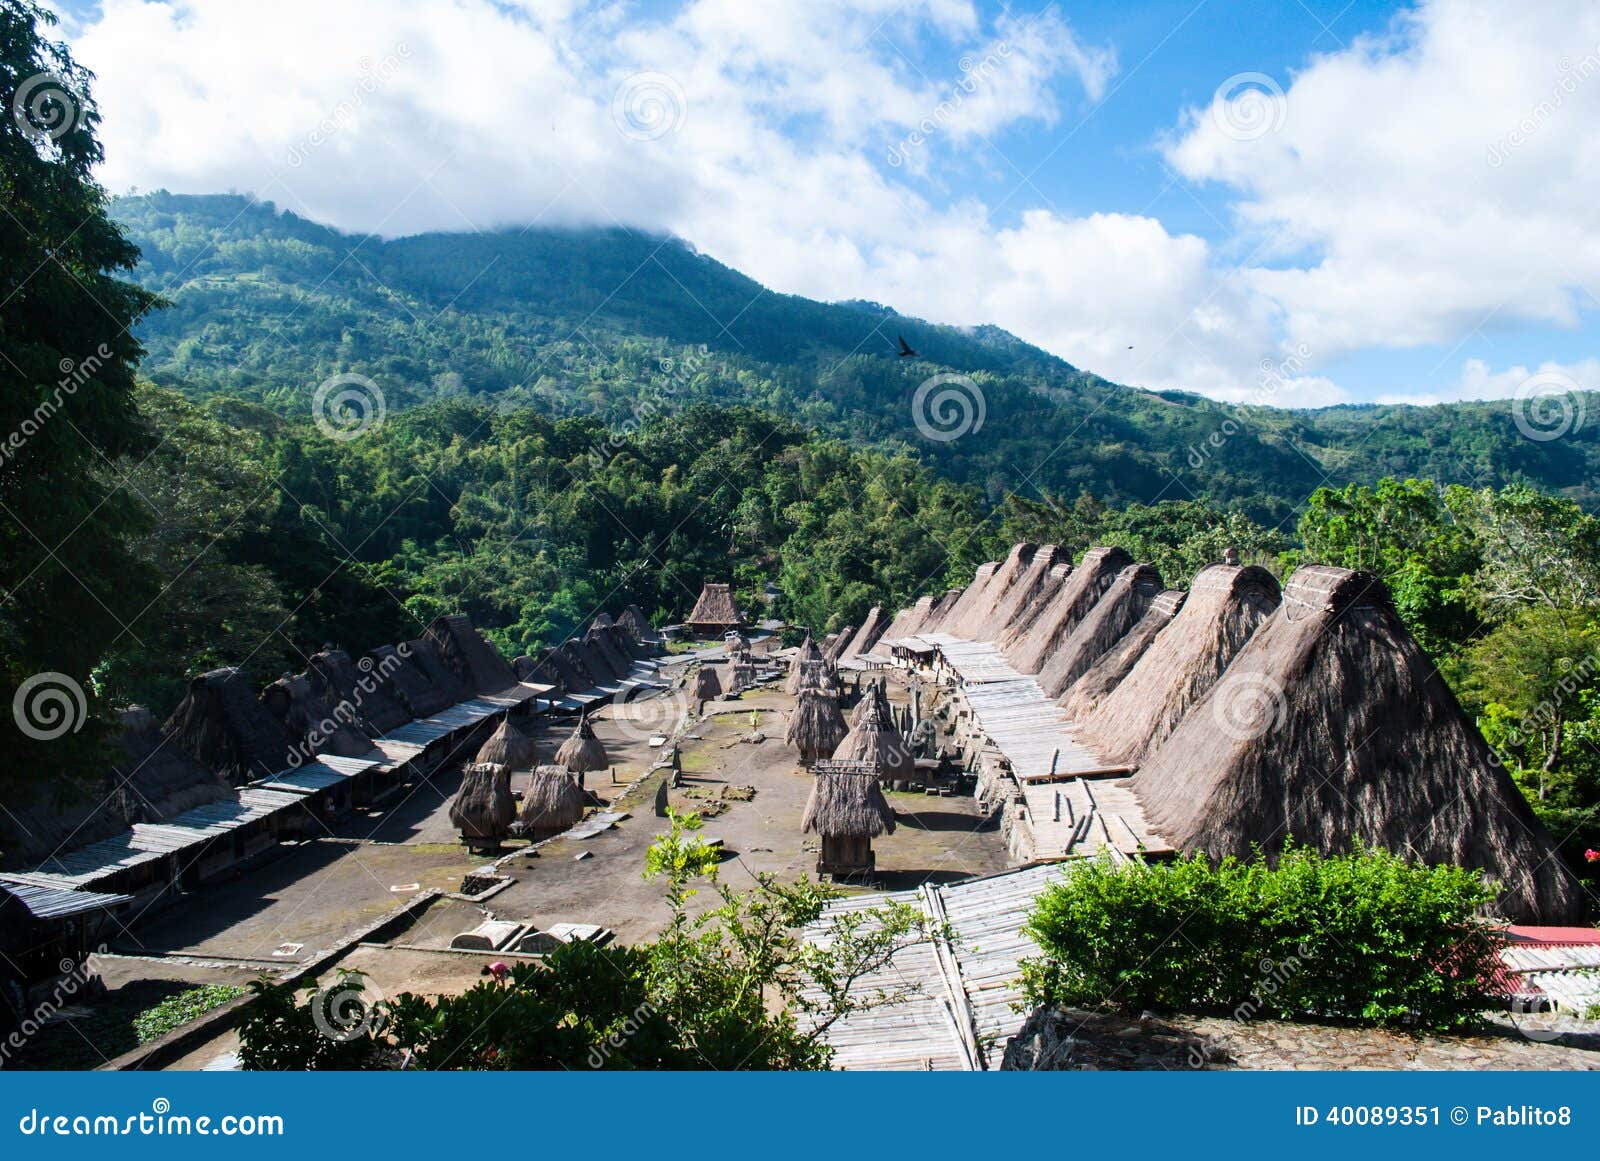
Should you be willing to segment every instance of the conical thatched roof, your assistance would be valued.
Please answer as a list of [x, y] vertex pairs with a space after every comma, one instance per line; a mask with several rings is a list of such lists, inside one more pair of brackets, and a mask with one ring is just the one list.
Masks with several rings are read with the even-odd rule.
[[1284, 589], [1282, 604], [1240, 650], [1227, 670], [1132, 781], [1151, 822], [1176, 845], [1215, 856], [1248, 856], [1254, 843], [1273, 853], [1289, 840], [1327, 852], [1347, 851], [1362, 842], [1427, 862], [1479, 868], [1506, 888], [1495, 909], [1522, 922], [1558, 924], [1579, 920], [1584, 912], [1582, 894], [1526, 801], [1395, 613], [1382, 583], [1370, 575], [1317, 565], [1297, 571]]
[[976, 615], [988, 611], [987, 602], [993, 582], [1001, 567], [1001, 561], [984, 562], [976, 568], [973, 581], [963, 588], [955, 600], [941, 614], [938, 631], [958, 636], [968, 636], [963, 627]]
[[925, 621], [916, 632], [921, 633], [942, 632], [947, 618], [960, 601], [966, 590], [962, 589], [952, 588], [935, 600]]
[[1082, 724], [1081, 737], [1108, 765], [1136, 766], [1165, 741], [1197, 700], [1214, 684], [1258, 626], [1278, 607], [1281, 597], [1278, 581], [1268, 572], [1255, 566], [1214, 565], [1202, 570], [1194, 579], [1184, 606], [1149, 646], [1130, 673]]
[[874, 837], [895, 832], [896, 824], [895, 814], [882, 792], [877, 779], [869, 774], [822, 769], [817, 771], [802, 819], [802, 832], [834, 837]]
[[804, 673], [805, 663], [823, 661], [822, 654], [808, 633], [791, 660], [788, 679], [785, 687], [787, 692], [792, 695], [798, 694]]
[[1029, 571], [1036, 546], [1025, 541], [1013, 546], [1005, 559], [994, 568], [976, 599], [965, 610], [958, 610], [955, 619], [947, 621], [945, 630], [971, 640], [992, 640], [992, 635], [986, 632], [989, 624]]
[[830, 635], [828, 643], [822, 650], [824, 658], [830, 665], [836, 665], [854, 632], [854, 626], [847, 626], [834, 634]]
[[585, 807], [585, 795], [578, 777], [562, 765], [542, 765], [534, 771], [523, 797], [521, 820], [525, 829], [536, 832], [552, 832], [568, 828], [582, 819]]
[[185, 753], [236, 786], [281, 772], [289, 766], [293, 744], [281, 721], [262, 705], [250, 681], [238, 668], [222, 668], [192, 678], [187, 695], [164, 725]]
[[1021, 673], [1036, 674], [1040, 672], [1049, 656], [1054, 653], [1090, 611], [1122, 569], [1134, 563], [1130, 555], [1120, 547], [1096, 547], [1088, 550], [1079, 566], [1071, 573], [1054, 598], [1025, 631], [1015, 635], [1010, 643], [1002, 642], [1001, 647], [1009, 663]]
[[785, 739], [787, 744], [799, 749], [803, 761], [810, 762], [831, 756], [848, 731], [836, 697], [832, 693], [813, 689], [802, 689], [798, 696], [796, 706], [790, 717]]
[[852, 729], [859, 725], [866, 716], [870, 707], [875, 707], [882, 720], [892, 722], [892, 709], [887, 695], [886, 681], [874, 681], [868, 683], [861, 699], [852, 711], [849, 721]]
[[1058, 698], [1057, 702], [1064, 710], [1069, 721], [1083, 721], [1129, 673], [1151, 643], [1181, 609], [1187, 594], [1185, 590], [1165, 590], [1153, 600], [1140, 620], [1110, 649], [1106, 652]]
[[1088, 612], [1046, 662], [1039, 675], [1038, 684], [1049, 697], [1057, 697], [1138, 622], [1150, 604], [1162, 591], [1162, 581], [1157, 571], [1149, 565], [1135, 564], [1122, 569], [1101, 598]]
[[878, 776], [891, 781], [909, 779], [915, 775], [915, 759], [911, 747], [893, 724], [891, 715], [885, 712], [883, 702], [874, 694], [869, 694], [861, 703], [864, 709], [859, 718], [833, 753], [832, 759], [842, 761], [858, 761], [871, 763]]
[[694, 691], [695, 698], [700, 701], [707, 701], [721, 696], [723, 687], [715, 667], [708, 665], [702, 665], [696, 676]]
[[883, 636], [890, 641], [897, 641], [918, 633], [931, 614], [935, 600], [933, 596], [922, 596], [913, 605], [899, 611]]
[[449, 813], [450, 819], [465, 840], [472, 842], [497, 843], [507, 834], [516, 815], [515, 803], [510, 786], [510, 769], [502, 764], [470, 764], [464, 769], [461, 783]]
[[461, 699], [452, 697], [452, 691], [435, 685], [413, 654], [413, 642], [404, 642], [397, 646], [380, 646], [370, 651], [366, 657], [373, 663], [373, 672], [379, 676], [391, 698], [404, 707], [411, 717], [419, 719], [435, 715]]
[[508, 717], [502, 720], [497, 728], [479, 749], [475, 759], [475, 763], [504, 765], [512, 770], [529, 770], [538, 764], [537, 747], [533, 739], [524, 734]]
[[730, 585], [723, 583], [706, 583], [694, 609], [685, 622], [691, 626], [722, 629], [734, 628], [744, 623], [744, 618], [733, 598]]
[[608, 756], [603, 745], [596, 736], [586, 716], [581, 716], [573, 732], [562, 744], [555, 754], [554, 760], [556, 764], [578, 773], [603, 770], [609, 766]]
[[1024, 639], [1029, 629], [1040, 621], [1045, 611], [1049, 608], [1066, 585], [1073, 570], [1069, 559], [1063, 553], [1040, 579], [1028, 601], [1018, 606], [1004, 628], [993, 638], [1003, 651], [1016, 641]]

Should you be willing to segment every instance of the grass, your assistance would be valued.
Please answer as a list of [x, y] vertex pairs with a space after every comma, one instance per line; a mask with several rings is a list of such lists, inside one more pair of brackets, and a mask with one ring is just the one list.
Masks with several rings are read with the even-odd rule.
[[204, 985], [183, 991], [134, 1016], [133, 1026], [140, 1044], [148, 1043], [245, 993], [245, 988], [229, 985]]
[[205, 1013], [245, 991], [230, 985], [195, 986], [171, 980], [137, 980], [106, 994], [69, 1005], [68, 1014], [40, 1029], [7, 1057], [6, 1068], [87, 1071]]

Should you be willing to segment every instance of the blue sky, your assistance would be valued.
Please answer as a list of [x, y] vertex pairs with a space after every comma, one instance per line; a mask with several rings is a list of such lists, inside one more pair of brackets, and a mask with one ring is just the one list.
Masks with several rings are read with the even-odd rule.
[[59, 5], [76, 52], [98, 75], [111, 189], [244, 190], [335, 225], [389, 234], [544, 223], [617, 222], [674, 232], [775, 289], [825, 298], [868, 297], [945, 323], [997, 323], [1077, 364], [1124, 382], [1282, 405], [1509, 396], [1519, 391], [1600, 387], [1593, 318], [1600, 267], [1589, 188], [1600, 139], [1600, 7], [1575, 0], [1521, 7], [1481, 0], [1439, 0], [1412, 6], [1329, 0], [993, 4], [956, 0], [699, 0], [647, 5], [550, 0], [348, 0], [344, 3], [115, 0]]

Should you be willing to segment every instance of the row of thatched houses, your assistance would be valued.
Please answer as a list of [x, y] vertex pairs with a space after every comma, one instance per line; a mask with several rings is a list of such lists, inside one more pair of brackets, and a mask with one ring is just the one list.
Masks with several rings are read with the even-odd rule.
[[[102, 784], [81, 801], [11, 804], [0, 823], [7, 868], [0, 872], [0, 909], [21, 920], [8, 920], [5, 953], [12, 962], [60, 962], [55, 948], [68, 933], [78, 943], [110, 916], [123, 925], [289, 838], [324, 832], [329, 819], [352, 807], [368, 804], [484, 745], [479, 763], [518, 769], [529, 754], [511, 736], [510, 718], [575, 711], [652, 681], [658, 637], [637, 632], [643, 617], [631, 608], [616, 622], [602, 616], [581, 636], [537, 657], [506, 661], [463, 615], [439, 617], [415, 640], [379, 647], [358, 658], [329, 645], [311, 657], [303, 673], [285, 675], [258, 690], [236, 667], [213, 670], [191, 679], [183, 701], [163, 724], [139, 707], [123, 712], [121, 733]], [[572, 818], [572, 794], [559, 787], [542, 799], [544, 781], [535, 776], [522, 804], [524, 825], [538, 831]], [[605, 752], [583, 719], [557, 755], [551, 768], [571, 777], [604, 766]], [[504, 806], [497, 779], [481, 789], [482, 813], [492, 817]]]
[[1521, 921], [1560, 923], [1583, 914], [1583, 895], [1526, 800], [1398, 617], [1385, 586], [1372, 575], [1324, 566], [1301, 567], [1283, 584], [1262, 568], [1231, 561], [1201, 570], [1186, 592], [1165, 587], [1157, 571], [1118, 548], [1091, 548], [1075, 566], [1056, 546], [1017, 544], [1005, 560], [980, 566], [971, 586], [924, 598], [900, 612], [868, 655], [918, 668], [948, 685], [956, 704], [956, 730], [977, 755], [994, 799], [1006, 801], [1005, 825], [1027, 827], [1035, 840], [1028, 856], [1047, 859], [1107, 845], [1131, 854], [1166, 849], [1220, 856], [1279, 851], [1289, 841], [1332, 852], [1372, 844], [1428, 862], [1478, 867], [1503, 886], [1497, 909]]

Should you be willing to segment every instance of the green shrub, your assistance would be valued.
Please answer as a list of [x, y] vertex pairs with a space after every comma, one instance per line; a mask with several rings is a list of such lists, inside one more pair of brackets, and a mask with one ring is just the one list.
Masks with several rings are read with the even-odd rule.
[[134, 1028], [140, 1044], [147, 1043], [197, 1018], [207, 1012], [245, 993], [245, 988], [227, 985], [204, 985], [189, 989], [168, 998], [138, 1014], [134, 1019]]
[[1117, 866], [1108, 861], [1086, 862], [1040, 896], [1025, 929], [1044, 954], [1023, 963], [1026, 996], [1029, 1002], [1227, 1014], [1242, 1019], [1318, 1016], [1427, 1027], [1453, 1027], [1470, 1020], [1489, 1003], [1488, 982], [1496, 961], [1499, 939], [1475, 914], [1496, 892], [1477, 872], [1458, 867], [1422, 867], [1380, 850], [1327, 858], [1304, 849], [1290, 849], [1277, 862], [1226, 860], [1215, 866], [1202, 857], [1165, 864]]

